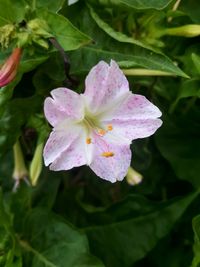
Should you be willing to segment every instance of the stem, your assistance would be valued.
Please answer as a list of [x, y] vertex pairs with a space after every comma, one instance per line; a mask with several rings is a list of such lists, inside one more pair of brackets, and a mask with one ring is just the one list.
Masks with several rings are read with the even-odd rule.
[[[71, 87], [75, 87], [77, 85], [77, 81], [71, 77], [70, 72], [70, 62], [68, 57], [65, 52], [63, 48], [56, 39], [56, 38], [51, 37], [53, 38], [49, 38], [50, 41], [55, 48], [59, 51], [64, 63], [64, 69], [66, 77], [69, 81], [70, 82], [69, 84]], [[68, 85], [68, 83], [66, 79], [65, 82], [67, 83]]]

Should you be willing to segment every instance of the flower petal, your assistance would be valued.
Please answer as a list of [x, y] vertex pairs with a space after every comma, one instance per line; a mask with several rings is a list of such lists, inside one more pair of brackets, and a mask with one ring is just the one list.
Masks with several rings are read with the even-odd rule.
[[81, 119], [83, 116], [83, 112], [84, 108], [82, 99], [80, 95], [67, 88], [58, 88], [51, 91], [52, 98], [50, 97], [46, 98], [44, 105], [44, 109], [45, 115], [47, 119], [52, 126], [55, 126], [63, 120], [68, 118], [75, 119]]
[[118, 105], [113, 106], [103, 114], [102, 115], [102, 120], [109, 120], [113, 119], [128, 120], [130, 119], [135, 120], [154, 119], [160, 117], [162, 114], [160, 110], [145, 97], [141, 95], [136, 94], [132, 94], [130, 91], [126, 98], [120, 100], [122, 101], [118, 103]]
[[83, 138], [80, 138], [80, 136], [75, 139], [74, 140], [67, 149], [65, 149], [55, 161], [50, 165], [50, 169], [55, 171], [64, 170], [68, 170], [74, 167], [82, 166], [83, 165], [87, 164], [87, 159], [85, 149], [85, 144]]
[[156, 130], [162, 125], [162, 121], [159, 119], [154, 119], [128, 120], [124, 121], [115, 119], [117, 120], [112, 120], [107, 122], [109, 125], [112, 124], [113, 129], [112, 131], [107, 133], [105, 137], [105, 139], [112, 140], [112, 142], [124, 144], [130, 144], [132, 140], [136, 140], [135, 139], [148, 137], [155, 133]]
[[116, 101], [123, 96], [129, 91], [129, 87], [128, 82], [125, 76], [118, 66], [115, 61], [111, 60], [110, 67], [105, 61], [100, 61], [96, 66], [92, 68], [86, 79], [85, 83], [86, 87], [84, 95], [88, 106], [91, 112], [96, 112], [101, 111], [107, 108], [111, 104]]
[[[122, 179], [126, 176], [131, 160], [131, 151], [129, 145], [116, 145], [107, 143], [103, 138], [96, 137], [95, 142], [95, 147], [93, 159], [90, 165], [90, 167], [96, 174], [98, 176], [113, 183], [114, 182], [124, 180]], [[111, 156], [106, 156], [105, 157], [106, 153], [110, 153]]]
[[106, 129], [108, 125], [112, 125], [112, 131], [109, 131], [105, 138], [111, 139], [114, 142], [125, 143], [130, 144], [132, 140], [140, 138], [144, 138], [151, 135], [162, 125], [162, 121], [157, 118], [161, 116], [161, 113], [159, 109], [143, 96], [130, 93], [127, 98], [123, 100], [118, 106], [113, 107], [109, 110], [104, 113], [101, 118], [102, 122], [102, 126]]
[[55, 161], [66, 149], [70, 147], [70, 146], [81, 134], [81, 132], [82, 128], [69, 123], [68, 127], [66, 121], [62, 126], [62, 128], [60, 125], [59, 129], [53, 129], [48, 139], [43, 151], [44, 161], [46, 166]]

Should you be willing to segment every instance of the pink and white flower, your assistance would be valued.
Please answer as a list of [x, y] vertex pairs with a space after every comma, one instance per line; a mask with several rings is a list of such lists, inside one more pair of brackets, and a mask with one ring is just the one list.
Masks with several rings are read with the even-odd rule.
[[50, 169], [56, 171], [69, 169], [86, 164], [100, 177], [111, 182], [121, 181], [127, 173], [131, 160], [131, 156], [130, 143], [135, 139], [147, 137], [151, 135], [161, 126], [162, 122], [158, 117], [162, 116], [160, 110], [143, 96], [135, 94], [129, 91], [129, 85], [127, 80], [115, 61], [111, 60], [110, 65], [102, 61], [92, 68], [85, 81], [85, 91], [82, 95], [66, 88], [58, 88], [51, 91], [51, 96], [46, 99], [44, 105], [44, 110], [46, 118], [53, 127], [44, 149], [44, 161], [46, 166], [50, 165]]

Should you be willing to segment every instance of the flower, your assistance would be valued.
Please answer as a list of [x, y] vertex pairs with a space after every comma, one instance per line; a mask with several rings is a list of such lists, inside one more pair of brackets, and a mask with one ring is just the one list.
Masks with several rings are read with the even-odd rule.
[[15, 78], [17, 71], [21, 56], [22, 51], [21, 48], [15, 48], [12, 53], [9, 57], [5, 62], [1, 68], [0, 71], [0, 87], [2, 87], [10, 83]]
[[130, 144], [134, 139], [147, 137], [151, 135], [161, 126], [162, 122], [158, 117], [162, 116], [160, 110], [143, 96], [131, 93], [129, 90], [129, 85], [127, 80], [115, 61], [111, 60], [110, 66], [102, 60], [92, 68], [85, 81], [85, 92], [80, 95], [70, 89], [64, 88], [58, 88], [51, 91], [52, 98], [50, 97], [46, 98], [44, 105], [44, 110], [46, 118], [53, 127], [53, 130], [50, 135], [44, 148], [44, 161], [46, 166], [50, 165], [50, 169], [56, 171], [69, 169], [86, 164], [100, 177], [111, 182], [115, 182], [121, 180], [125, 177], [131, 162], [131, 155]]

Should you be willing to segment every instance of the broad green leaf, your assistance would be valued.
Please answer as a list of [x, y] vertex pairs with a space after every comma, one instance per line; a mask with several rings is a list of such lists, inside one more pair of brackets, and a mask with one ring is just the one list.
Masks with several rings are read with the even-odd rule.
[[195, 217], [192, 222], [194, 234], [194, 257], [192, 262], [192, 266], [190, 267], [199, 267], [200, 263], [200, 215], [199, 215]]
[[56, 13], [61, 9], [63, 4], [64, 4], [65, 0], [56, 0], [58, 1], [50, 0], [35, 0], [36, 4], [36, 7], [41, 8], [39, 7], [43, 7], [51, 11]]
[[55, 215], [44, 210], [40, 209], [35, 209], [27, 218], [25, 225], [25, 229], [28, 237], [29, 242], [24, 241], [24, 240], [20, 242], [21, 246], [28, 252], [32, 253], [30, 261], [32, 257], [32, 262], [27, 263], [27, 266], [38, 267], [90, 267], [103, 267], [104, 265], [98, 260], [89, 253], [89, 248], [86, 236], [78, 231]]
[[[150, 9], [157, 9], [159, 10], [164, 8], [172, 2], [172, 0], [99, 0], [98, 2], [103, 5], [109, 5], [107, 6], [114, 5], [119, 5], [123, 7], [132, 8], [141, 10]], [[96, 1], [92, 0], [91, 2], [95, 3], [96, 5]]]
[[71, 53], [70, 58], [72, 63], [72, 73], [79, 73], [83, 72], [86, 73], [96, 64], [101, 60], [105, 60], [109, 63], [111, 59], [117, 61], [120, 67], [125, 69], [134, 68], [139, 68], [137, 67], [143, 68], [149, 70], [161, 71], [162, 72], [157, 74], [160, 75], [164, 72], [168, 73], [170, 75], [176, 75], [180, 76], [187, 77], [187, 75], [171, 62], [171, 60], [164, 56], [147, 50], [140, 50], [140, 53], [136, 54], [127, 54], [122, 52], [105, 50], [94, 46], [89, 46], [80, 49]]
[[17, 0], [19, 1], [11, 0], [1, 0], [0, 3], [0, 26], [7, 24], [16, 23], [17, 23], [21, 22], [24, 18], [26, 10], [25, 8], [26, 6], [26, 2], [23, 0]]
[[91, 40], [88, 36], [81, 32], [74, 26], [72, 24], [68, 19], [61, 15], [55, 14], [46, 10], [42, 10], [38, 12], [38, 16], [42, 18], [47, 22], [52, 34], [53, 34], [62, 47], [67, 51], [70, 50], [74, 50], [79, 48], [84, 45], [88, 44]]
[[185, 73], [180, 70], [167, 56], [154, 52], [137, 45], [128, 43], [123, 43], [116, 40], [112, 38], [99, 28], [97, 24], [94, 22], [89, 13], [89, 10], [85, 8], [80, 9], [79, 5], [72, 7], [68, 11], [64, 10], [63, 12], [68, 16], [70, 16], [69, 12], [72, 8], [72, 15], [79, 11], [81, 17], [85, 18], [84, 19], [81, 25], [79, 21], [73, 21], [73, 17], [71, 17], [71, 20], [81, 26], [81, 30], [86, 33], [93, 38], [95, 44], [83, 48], [76, 51], [72, 53], [71, 63], [72, 67], [72, 72], [76, 71], [77, 72], [86, 71], [87, 73], [89, 69], [96, 64], [101, 60], [105, 60], [109, 62], [112, 59], [116, 60], [120, 65], [120, 67], [125, 68], [141, 67], [147, 69], [151, 69], [151, 70], [167, 72], [173, 75], [177, 75], [185, 77], [189, 77]]
[[172, 228], [174, 224], [181, 217], [185, 210], [192, 201], [196, 197], [196, 193], [186, 197], [170, 202], [162, 208], [152, 212], [150, 212], [146, 215], [130, 218], [129, 216], [126, 220], [122, 220], [108, 224], [89, 227], [85, 229], [91, 245], [92, 252], [105, 261], [107, 267], [112, 267], [131, 266], [136, 261], [142, 258], [155, 246], [159, 239], [165, 236]]
[[198, 123], [199, 117], [199, 113], [196, 109], [188, 114], [186, 114], [182, 117], [176, 118], [170, 117], [163, 120], [163, 126], [159, 130], [155, 137], [156, 139], [156, 143], [162, 155], [168, 160], [175, 172], [177, 176], [181, 179], [189, 180], [194, 186], [199, 187], [200, 185], [199, 175], [200, 171], [200, 166], [199, 162], [200, 156], [200, 143], [199, 134], [200, 128]]

